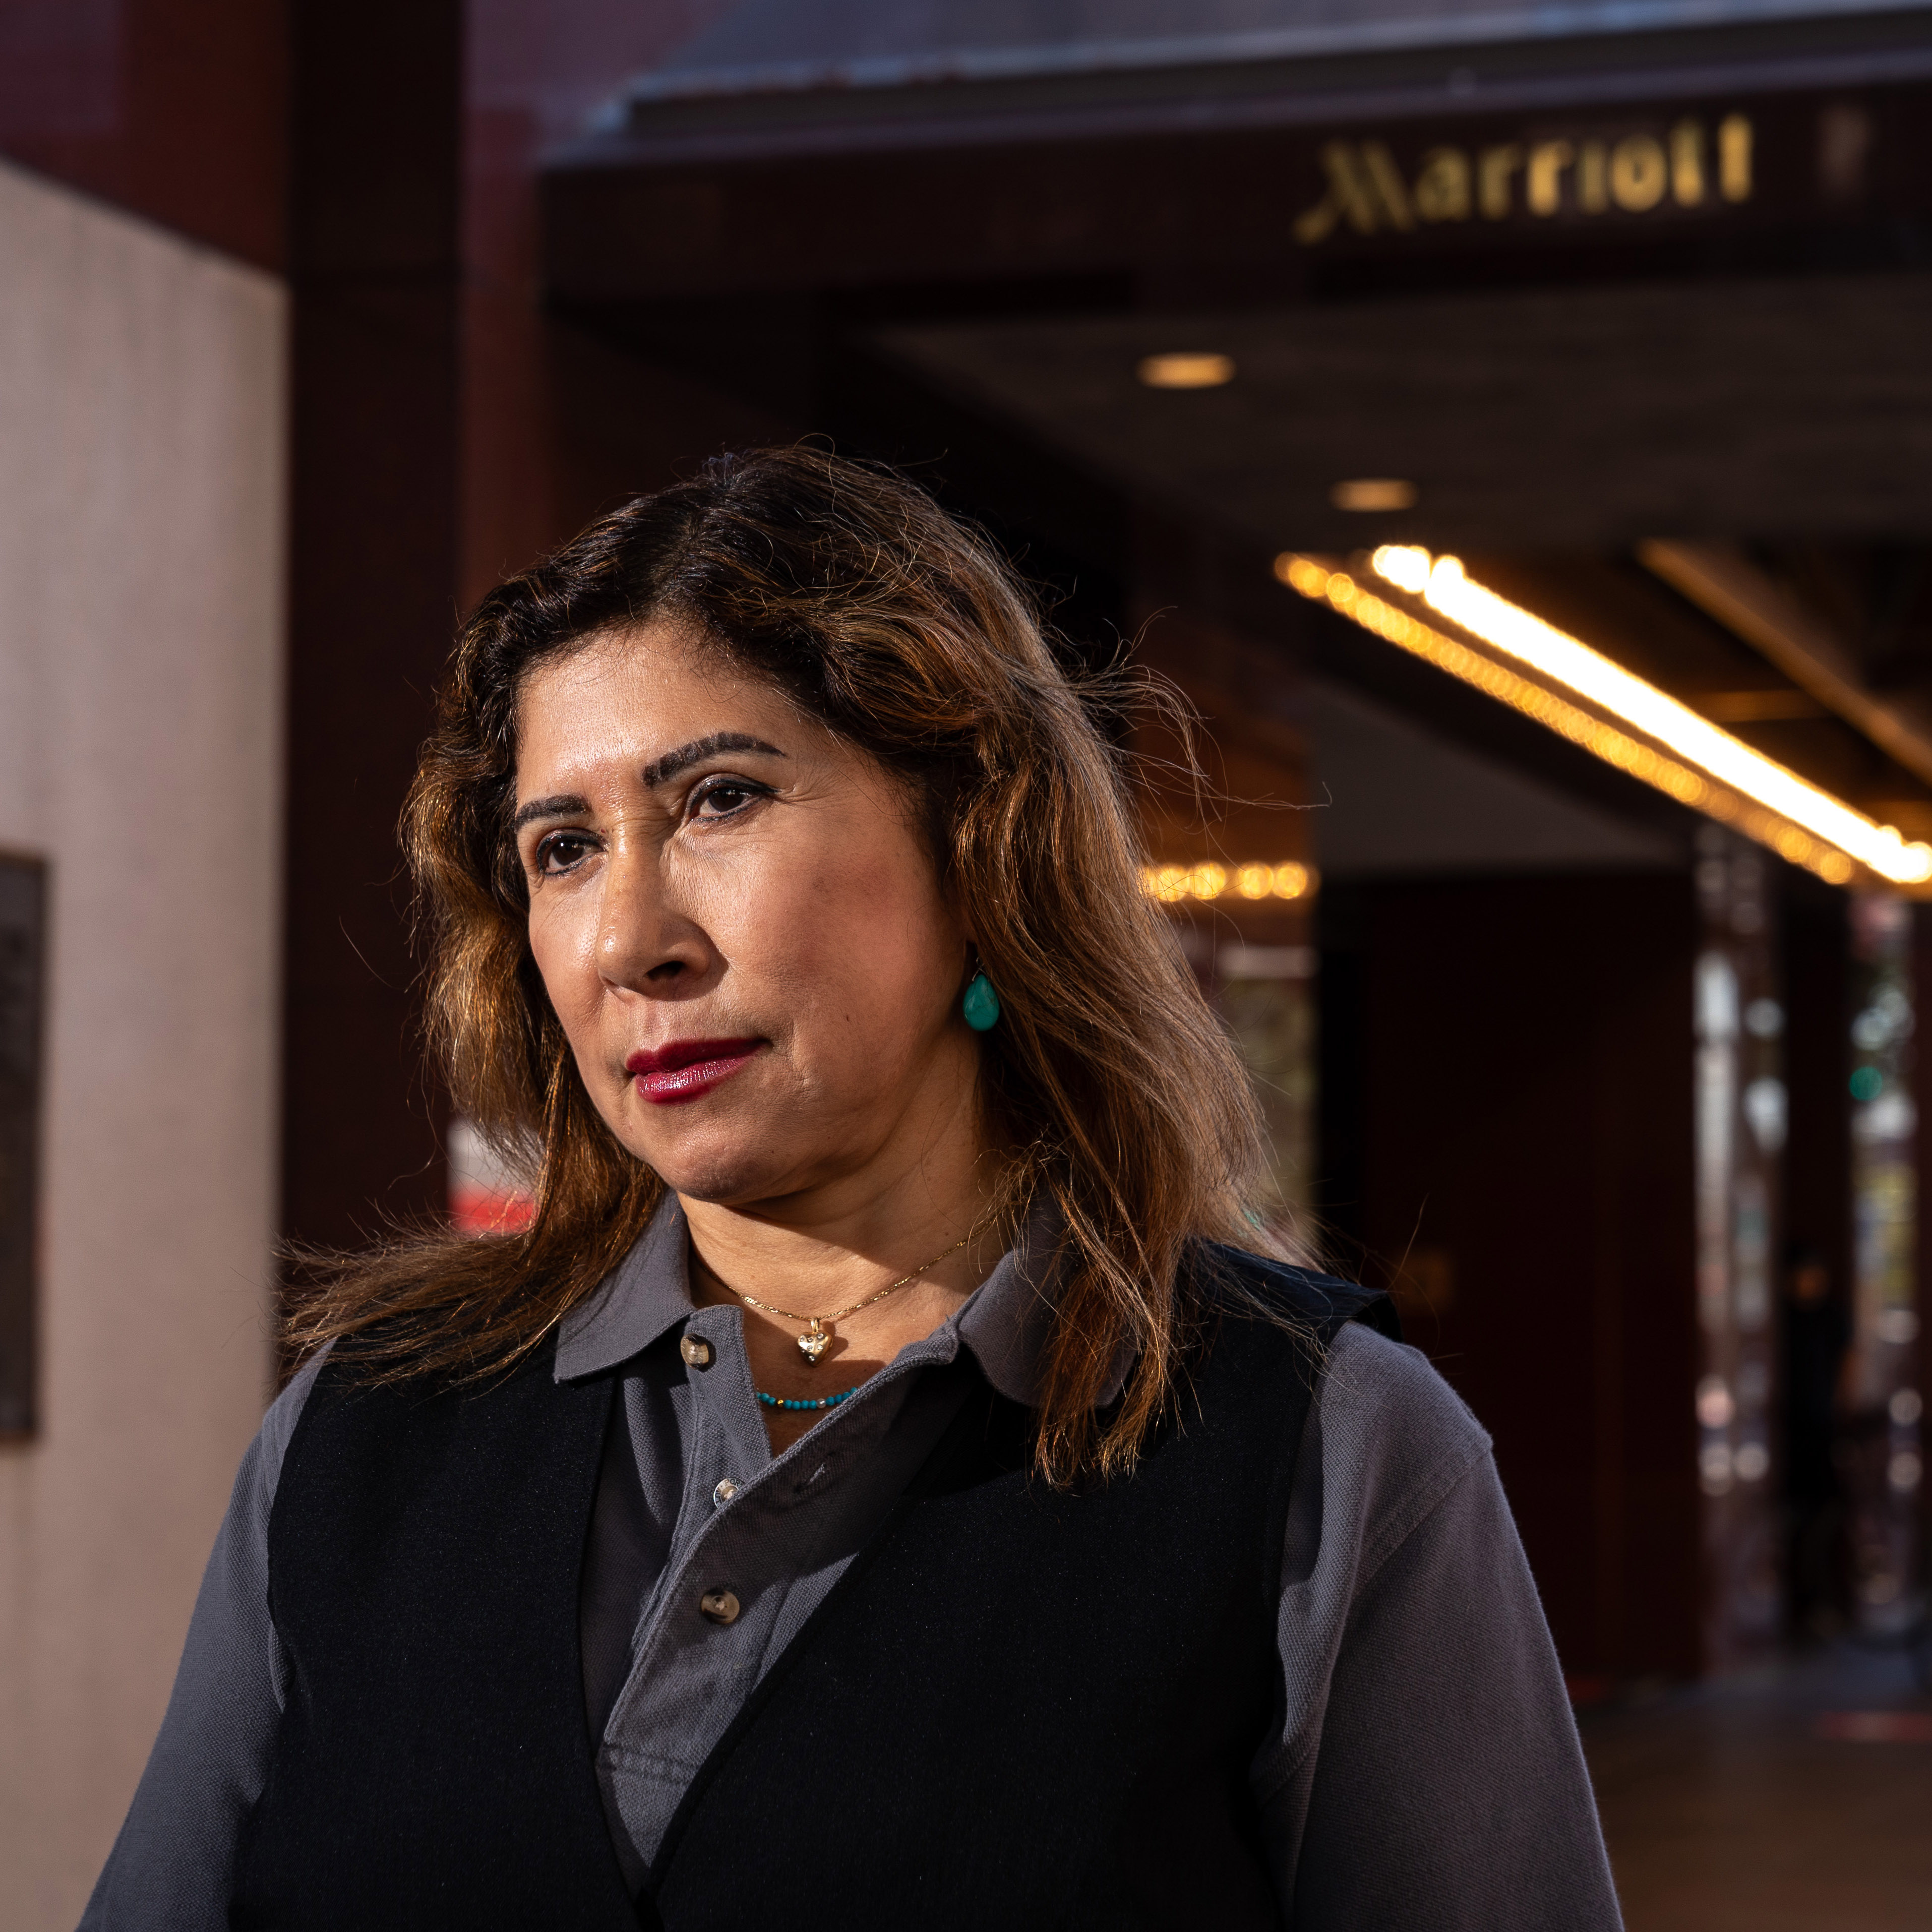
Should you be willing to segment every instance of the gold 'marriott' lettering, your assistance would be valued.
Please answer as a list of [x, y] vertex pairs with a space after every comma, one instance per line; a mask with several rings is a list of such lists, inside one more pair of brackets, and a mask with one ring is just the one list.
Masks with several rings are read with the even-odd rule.
[[1607, 148], [1601, 140], [1591, 140], [1583, 143], [1577, 162], [1576, 178], [1578, 206], [1582, 213], [1594, 214], [1606, 212], [1610, 205], [1607, 178]]
[[1370, 142], [1362, 146], [1362, 160], [1373, 188], [1375, 200], [1391, 226], [1405, 231], [1414, 225], [1404, 182], [1387, 146], [1381, 142]]
[[1748, 116], [1734, 112], [1720, 122], [1718, 132], [1720, 192], [1725, 200], [1735, 203], [1749, 200], [1753, 190], [1753, 126]]
[[1423, 156], [1421, 166], [1412, 190], [1413, 210], [1420, 220], [1430, 222], [1466, 220], [1471, 214], [1471, 170], [1468, 157], [1459, 148], [1444, 146], [1430, 149]]
[[1328, 187], [1322, 200], [1298, 217], [1292, 230], [1297, 240], [1307, 245], [1325, 239], [1343, 218], [1359, 233], [1370, 234], [1383, 225], [1403, 231], [1414, 226], [1406, 190], [1389, 149], [1381, 142], [1364, 142], [1358, 148], [1346, 142], [1335, 141], [1324, 143], [1319, 156]]
[[1629, 212], [1643, 212], [1654, 207], [1663, 199], [1667, 187], [1668, 169], [1664, 148], [1655, 138], [1646, 134], [1625, 137], [1612, 152], [1610, 163], [1610, 191], [1617, 206]]
[[1562, 202], [1562, 175], [1574, 159], [1574, 149], [1568, 141], [1555, 140], [1539, 142], [1531, 148], [1528, 162], [1526, 199], [1530, 212], [1537, 216], [1552, 216], [1558, 212]]
[[1507, 219], [1511, 208], [1511, 177], [1523, 161], [1523, 150], [1519, 144], [1510, 143], [1483, 150], [1478, 159], [1479, 202], [1482, 214], [1490, 220]]
[[1678, 123], [1670, 132], [1670, 154], [1672, 199], [1682, 207], [1702, 206], [1705, 196], [1704, 136], [1702, 123], [1688, 118]]
[[1678, 120], [1663, 140], [1652, 133], [1632, 133], [1612, 145], [1602, 138], [1502, 143], [1470, 153], [1451, 145], [1424, 152], [1412, 184], [1406, 182], [1389, 147], [1384, 141], [1329, 141], [1318, 152], [1326, 186], [1322, 198], [1294, 220], [1292, 233], [1305, 246], [1324, 242], [1344, 224], [1358, 234], [1412, 231], [1417, 224], [1466, 221], [1477, 211], [1486, 220], [1501, 222], [1515, 214], [1514, 177], [1524, 175], [1524, 206], [1531, 217], [1546, 220], [1563, 212], [1567, 198], [1577, 214], [1593, 217], [1615, 209], [1641, 215], [1669, 202], [1684, 209], [1709, 206], [1714, 182], [1718, 195], [1732, 204], [1750, 200], [1754, 190], [1754, 126], [1747, 116], [1732, 112], [1716, 129], [1714, 157], [1708, 148], [1706, 124], [1694, 117]]

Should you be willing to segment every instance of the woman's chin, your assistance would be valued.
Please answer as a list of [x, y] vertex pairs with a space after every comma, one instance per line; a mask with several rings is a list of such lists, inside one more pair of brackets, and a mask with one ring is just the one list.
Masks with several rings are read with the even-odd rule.
[[769, 1142], [754, 1145], [717, 1144], [709, 1136], [697, 1137], [697, 1143], [650, 1150], [632, 1142], [632, 1150], [647, 1162], [674, 1192], [685, 1198], [727, 1207], [743, 1206], [799, 1190], [802, 1178], [793, 1163], [773, 1160]]
[[828, 1123], [822, 1115], [801, 1119], [790, 1094], [741, 1091], [736, 1082], [690, 1106], [661, 1108], [626, 1094], [620, 1121], [613, 1123], [624, 1146], [652, 1168], [673, 1191], [685, 1198], [727, 1207], [746, 1207], [800, 1193], [862, 1167], [877, 1150], [874, 1136], [853, 1132], [849, 1118]]

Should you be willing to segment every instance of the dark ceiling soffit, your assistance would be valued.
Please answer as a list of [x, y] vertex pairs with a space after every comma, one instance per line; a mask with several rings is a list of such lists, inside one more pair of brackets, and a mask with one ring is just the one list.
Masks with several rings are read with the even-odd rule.
[[1642, 566], [1766, 658], [1779, 674], [1924, 784], [1932, 786], [1932, 712], [1914, 693], [1876, 692], [1868, 687], [1861, 667], [1842, 642], [1748, 556], [1735, 547], [1652, 540], [1639, 544], [1636, 556]]
[[621, 123], [552, 152], [544, 170], [554, 178], [578, 173], [1011, 142], [1258, 130], [1467, 112], [1484, 112], [1907, 81], [1932, 74], [1932, 9], [1916, 7], [1870, 14], [1780, 19], [1673, 30], [1369, 49], [1293, 58], [1066, 73], [901, 86], [682, 96], [620, 104]]

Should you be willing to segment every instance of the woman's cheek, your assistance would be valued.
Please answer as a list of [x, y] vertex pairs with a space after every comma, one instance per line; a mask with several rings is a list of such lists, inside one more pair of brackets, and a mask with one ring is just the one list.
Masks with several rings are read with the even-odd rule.
[[812, 866], [763, 865], [736, 878], [692, 909], [698, 921], [742, 985], [752, 982], [796, 990], [817, 985], [844, 970], [848, 954], [866, 944], [862, 907], [828, 890], [822, 875]]
[[601, 983], [595, 960], [593, 939], [584, 920], [571, 916], [574, 907], [551, 905], [532, 917], [530, 935], [532, 955], [554, 1010], [575, 1045], [580, 1031], [594, 1016]]

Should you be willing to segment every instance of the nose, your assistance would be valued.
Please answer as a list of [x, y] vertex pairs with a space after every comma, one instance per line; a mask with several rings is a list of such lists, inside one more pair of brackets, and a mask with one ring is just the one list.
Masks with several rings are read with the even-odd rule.
[[702, 980], [713, 963], [714, 954], [700, 927], [678, 907], [664, 878], [661, 847], [653, 840], [620, 827], [608, 851], [601, 893], [596, 946], [598, 970], [606, 986], [641, 994], [686, 990]]

